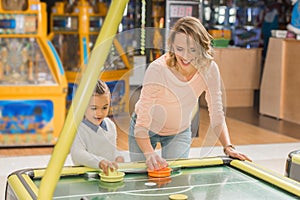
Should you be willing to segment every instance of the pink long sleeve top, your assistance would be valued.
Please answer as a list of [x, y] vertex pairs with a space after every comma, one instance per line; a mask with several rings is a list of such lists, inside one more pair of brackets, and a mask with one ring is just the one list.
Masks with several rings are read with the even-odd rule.
[[168, 67], [166, 63], [166, 55], [164, 55], [159, 58], [150, 64], [146, 71], [140, 98], [135, 106], [135, 110], [137, 117], [136, 126], [150, 130], [162, 136], [173, 135], [183, 131], [189, 127], [191, 123], [192, 115], [194, 109], [197, 103], [198, 98], [203, 92], [207, 92], [205, 96], [208, 107], [210, 119], [210, 123], [213, 128], [226, 122], [223, 110], [220, 73], [217, 64], [212, 60], [210, 67], [204, 73], [198, 72], [194, 75], [192, 79], [186, 82], [179, 80]]

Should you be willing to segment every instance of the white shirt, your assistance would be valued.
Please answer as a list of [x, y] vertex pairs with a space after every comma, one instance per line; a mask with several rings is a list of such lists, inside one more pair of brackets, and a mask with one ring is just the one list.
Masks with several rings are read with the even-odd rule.
[[119, 153], [117, 149], [116, 142], [117, 133], [115, 124], [108, 118], [104, 118], [103, 122], [106, 126], [106, 129], [100, 126], [96, 126], [85, 120], [79, 125], [75, 139], [71, 148], [71, 156], [73, 161], [75, 165], [82, 165], [93, 168], [99, 168], [99, 162], [104, 159], [110, 161], [114, 161], [117, 156], [119, 156]]

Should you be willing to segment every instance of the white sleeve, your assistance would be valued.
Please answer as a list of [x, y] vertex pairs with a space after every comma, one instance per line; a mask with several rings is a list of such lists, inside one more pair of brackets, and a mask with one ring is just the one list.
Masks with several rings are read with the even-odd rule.
[[221, 125], [225, 123], [225, 117], [223, 107], [222, 93], [221, 88], [222, 82], [218, 66], [215, 62], [212, 62], [212, 63], [209, 69], [208, 74], [206, 78], [207, 84], [206, 96], [206, 100], [208, 104], [208, 107], [211, 125], [213, 128], [217, 126]]
[[79, 127], [78, 130], [77, 134], [74, 140], [73, 144], [71, 148], [71, 158], [75, 165], [82, 165], [93, 168], [98, 169], [99, 167], [99, 162], [106, 158], [99, 156], [95, 155], [87, 151], [87, 145], [86, 147], [87, 142], [85, 142], [86, 138], [85, 139], [84, 135], [87, 134], [84, 129], [85, 128]]

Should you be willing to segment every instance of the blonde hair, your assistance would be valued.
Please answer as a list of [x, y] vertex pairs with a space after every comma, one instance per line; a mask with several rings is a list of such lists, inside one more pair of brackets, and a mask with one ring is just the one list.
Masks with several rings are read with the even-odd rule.
[[[167, 65], [170, 67], [174, 67], [178, 70], [178, 65], [173, 48], [173, 44], [177, 33], [183, 33], [189, 36], [194, 40], [196, 48], [199, 54], [199, 55], [196, 59], [196, 65], [195, 67], [199, 70], [203, 70], [208, 69], [212, 60], [213, 60], [213, 49], [211, 44], [212, 36], [206, 31], [205, 27], [201, 24], [200, 20], [194, 17], [186, 16], [187, 17], [180, 18], [174, 25], [172, 29], [168, 39], [169, 57], [167, 60]], [[187, 39], [187, 43], [189, 44], [188, 41]]]

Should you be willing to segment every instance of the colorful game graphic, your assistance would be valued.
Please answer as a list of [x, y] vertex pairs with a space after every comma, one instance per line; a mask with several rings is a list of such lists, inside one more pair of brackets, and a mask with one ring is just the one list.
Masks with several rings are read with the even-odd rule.
[[20, 144], [18, 143], [27, 144], [33, 143], [35, 142], [50, 143], [52, 139], [53, 129], [53, 125], [52, 121], [53, 117], [53, 105], [52, 101], [48, 100], [19, 100], [15, 101], [11, 100], [0, 101], [0, 144]]

